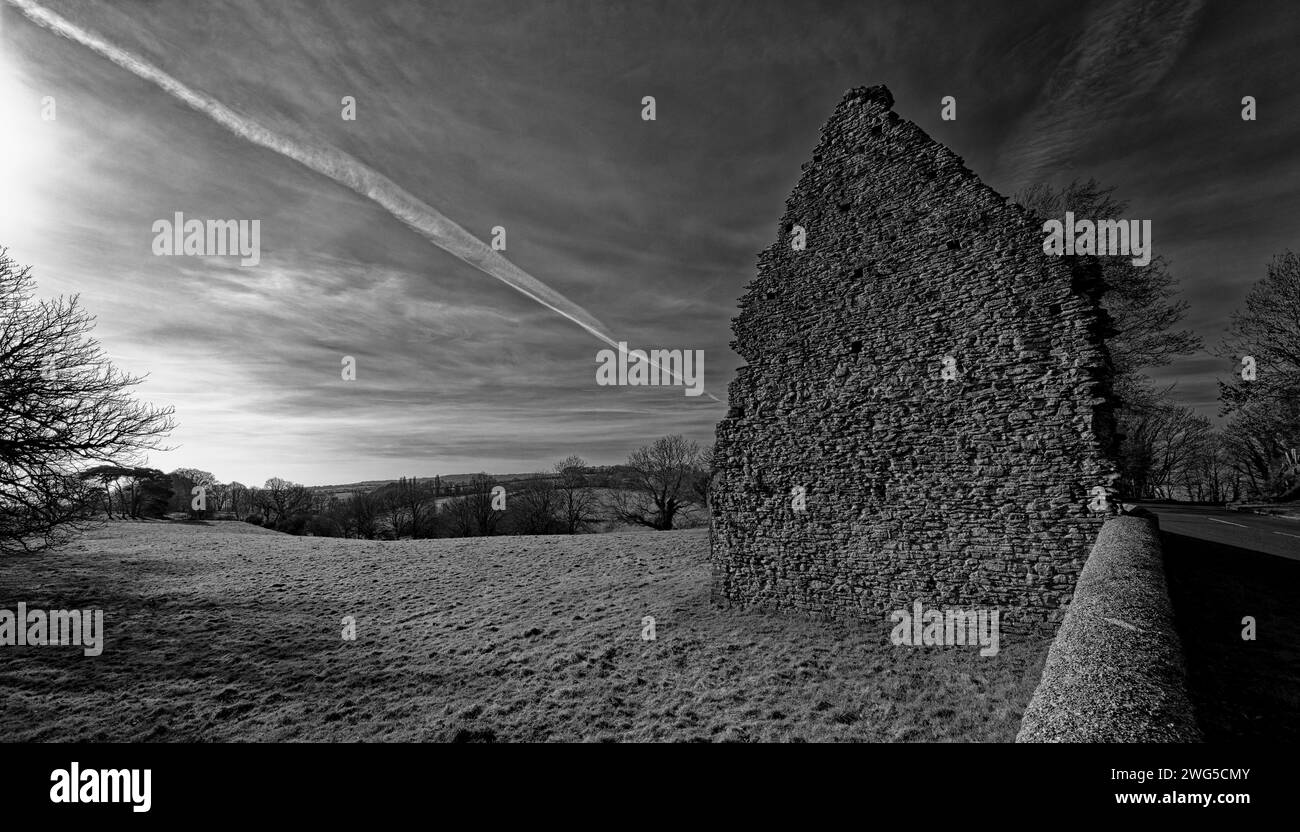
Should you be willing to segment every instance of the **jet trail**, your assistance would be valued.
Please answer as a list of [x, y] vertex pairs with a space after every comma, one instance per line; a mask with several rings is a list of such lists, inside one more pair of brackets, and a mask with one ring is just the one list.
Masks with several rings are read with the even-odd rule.
[[[88, 48], [135, 75], [145, 79], [247, 141], [276, 152], [371, 199], [435, 245], [575, 323], [605, 343], [626, 353], [593, 315], [501, 256], [458, 224], [372, 168], [340, 150], [323, 144], [311, 148], [277, 133], [183, 83], [153, 65], [87, 31], [30, 0], [6, 0], [37, 24]], [[680, 374], [669, 369], [661, 369], [684, 382]], [[715, 402], [720, 400], [704, 391]]]

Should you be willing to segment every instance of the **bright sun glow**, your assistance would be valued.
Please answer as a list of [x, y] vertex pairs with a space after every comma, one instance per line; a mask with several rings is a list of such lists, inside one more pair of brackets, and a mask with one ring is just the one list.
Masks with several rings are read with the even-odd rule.
[[23, 236], [38, 223], [36, 214], [48, 197], [42, 193], [42, 186], [47, 184], [57, 165], [58, 101], [55, 95], [53, 114], [56, 119], [47, 121], [42, 118], [43, 98], [54, 93], [37, 91], [23, 79], [4, 52], [3, 40], [0, 34], [0, 245], [12, 243], [14, 236]]

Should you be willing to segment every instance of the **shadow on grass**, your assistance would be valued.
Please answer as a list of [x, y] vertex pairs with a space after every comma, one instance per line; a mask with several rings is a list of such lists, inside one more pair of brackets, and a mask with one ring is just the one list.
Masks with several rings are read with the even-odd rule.
[[[1300, 739], [1300, 576], [1300, 563], [1248, 550], [1165, 532], [1163, 538], [1166, 570], [1179, 633], [1187, 659], [1189, 692], [1207, 742], [1254, 740], [1291, 743]], [[1255, 640], [1243, 640], [1243, 618], [1249, 616], [1255, 619]]]

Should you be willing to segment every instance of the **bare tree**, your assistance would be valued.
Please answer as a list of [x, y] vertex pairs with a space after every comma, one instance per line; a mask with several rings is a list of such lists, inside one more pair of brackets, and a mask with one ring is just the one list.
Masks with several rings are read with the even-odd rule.
[[269, 520], [277, 525], [294, 514], [303, 511], [309, 503], [309, 494], [305, 486], [277, 477], [272, 477], [265, 482], [262, 493]]
[[1224, 411], [1233, 416], [1227, 428], [1227, 440], [1239, 469], [1254, 496], [1275, 501], [1300, 498], [1300, 472], [1294, 471], [1292, 456], [1300, 451], [1300, 257], [1288, 250], [1271, 261], [1264, 276], [1248, 293], [1244, 309], [1233, 314], [1228, 340], [1221, 346], [1221, 353], [1233, 362], [1234, 372], [1231, 382], [1219, 384]]
[[1120, 447], [1121, 490], [1136, 499], [1150, 498], [1173, 499], [1177, 487], [1187, 487], [1189, 474], [1196, 469], [1214, 432], [1209, 420], [1188, 407], [1173, 404], [1167, 400], [1167, 393], [1130, 400], [1120, 419], [1123, 440]]
[[269, 515], [268, 499], [263, 489], [256, 486], [249, 486], [245, 490], [248, 508], [248, 516], [261, 518], [263, 522]]
[[504, 511], [494, 507], [495, 502], [492, 491], [497, 485], [494, 479], [484, 474], [477, 474], [467, 483], [457, 489], [461, 494], [445, 502], [440, 513], [442, 525], [452, 537], [458, 537], [496, 534]]
[[307, 511], [312, 514], [320, 514], [328, 512], [335, 501], [334, 496], [324, 490], [318, 489], [308, 489], [309, 494]]
[[1188, 496], [1191, 500], [1221, 503], [1240, 499], [1242, 476], [1235, 469], [1231, 450], [1223, 433], [1213, 432], [1206, 435], [1185, 475]]
[[95, 319], [79, 307], [77, 296], [35, 302], [35, 285], [28, 268], [18, 266], [0, 246], [0, 553], [37, 550], [55, 541], [59, 532], [87, 515], [88, 485], [79, 475], [97, 465], [132, 465], [174, 428], [171, 408], [159, 409], [136, 402], [129, 392], [144, 379], [124, 374], [111, 365], [98, 343], [89, 336]]
[[406, 508], [402, 496], [393, 485], [388, 485], [371, 492], [371, 496], [375, 503], [381, 534], [386, 532], [390, 539], [400, 538], [405, 534], [410, 525], [406, 513]]
[[1300, 451], [1300, 402], [1253, 401], [1237, 406], [1225, 430], [1225, 441], [1231, 452], [1235, 467], [1244, 479], [1246, 490], [1252, 498], [1266, 500], [1288, 500], [1300, 498], [1300, 470], [1294, 462]]
[[550, 479], [538, 477], [528, 481], [510, 496], [509, 515], [512, 520], [512, 532], [520, 534], [552, 534], [562, 530], [562, 524], [558, 515], [561, 494]]
[[346, 498], [331, 498], [329, 515], [343, 536], [374, 540], [379, 534], [379, 508], [376, 496], [370, 493], [357, 492]]
[[[1253, 286], [1247, 296], [1244, 309], [1233, 314], [1228, 338], [1219, 351], [1235, 365], [1231, 382], [1219, 384], [1225, 410], [1230, 413], [1252, 402], [1293, 402], [1300, 398], [1300, 257], [1288, 251], [1276, 257], [1269, 265], [1265, 277]], [[1242, 360], [1248, 356], [1255, 372], [1244, 379]]]
[[402, 477], [395, 485], [395, 495], [410, 535], [414, 539], [436, 537], [437, 518], [436, 503], [438, 496], [434, 481]]
[[700, 450], [697, 444], [679, 435], [662, 437], [649, 446], [640, 448], [629, 456], [627, 465], [630, 471], [622, 487], [615, 491], [614, 508], [617, 516], [625, 522], [646, 526], [658, 530], [672, 530], [674, 520], [683, 508], [697, 503], [697, 492], [691, 485], [699, 473]]
[[496, 501], [492, 493], [498, 484], [494, 479], [485, 474], [480, 474], [471, 479], [467, 499], [477, 534], [487, 536], [496, 534], [505, 509], [495, 508]]
[[249, 506], [249, 496], [247, 486], [237, 481], [232, 481], [228, 486], [229, 502], [231, 511], [234, 515], [236, 520], [243, 520], [247, 513]]
[[229, 485], [219, 482], [215, 482], [207, 489], [207, 502], [208, 508], [214, 516], [219, 513], [227, 512], [229, 505]]
[[476, 532], [475, 519], [469, 496], [464, 495], [454, 497], [444, 502], [440, 508], [440, 527], [451, 537], [464, 537], [473, 536]]
[[598, 514], [599, 503], [594, 489], [590, 486], [586, 472], [587, 463], [579, 456], [573, 455], [556, 464], [554, 469], [559, 478], [555, 484], [555, 511], [563, 531], [568, 534], [577, 534], [587, 531], [602, 518]]

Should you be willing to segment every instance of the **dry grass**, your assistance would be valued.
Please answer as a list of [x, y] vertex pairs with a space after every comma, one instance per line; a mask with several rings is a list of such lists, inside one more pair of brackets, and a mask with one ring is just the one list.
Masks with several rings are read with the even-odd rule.
[[[108, 635], [102, 657], [86, 658], [77, 647], [0, 647], [0, 737], [7, 740], [172, 741], [416, 740], [575, 741], [1011, 741], [1041, 669], [1047, 643], [1004, 634], [998, 657], [980, 657], [976, 648], [914, 648], [889, 645], [888, 626], [855, 628], [754, 613], [716, 610], [708, 602], [707, 534], [702, 530], [565, 537], [507, 537], [461, 540], [374, 542], [288, 537], [232, 522], [204, 526], [116, 523], [93, 529], [61, 551], [0, 563], [0, 608], [102, 608]], [[342, 640], [342, 617], [356, 618], [358, 640]], [[642, 641], [642, 616], [655, 617], [657, 640]]]

